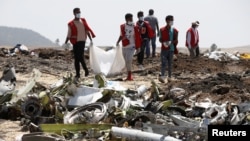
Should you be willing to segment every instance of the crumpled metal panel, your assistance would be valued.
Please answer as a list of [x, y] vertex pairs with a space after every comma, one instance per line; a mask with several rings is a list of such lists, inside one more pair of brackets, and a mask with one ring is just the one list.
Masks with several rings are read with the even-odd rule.
[[24, 97], [26, 97], [26, 96], [34, 86], [36, 83], [37, 79], [39, 79], [41, 75], [41, 72], [37, 69], [34, 68], [32, 72], [31, 78], [27, 81], [26, 85], [20, 89], [18, 91], [16, 95], [13, 95], [13, 96], [10, 102], [13, 103], [17, 102], [19, 100]]
[[6, 94], [4, 93], [10, 92], [14, 90], [16, 85], [15, 84], [16, 80], [16, 76], [14, 67], [11, 65], [7, 66], [6, 66], [5, 70], [4, 70], [1, 78], [0, 79], [0, 96]]
[[96, 74], [94, 78], [95, 78], [94, 81], [93, 87], [98, 88], [102, 88], [107, 86], [107, 80], [105, 76], [103, 75], [105, 74], [100, 73], [98, 74]]
[[38, 133], [32, 133], [28, 134], [24, 134], [21, 139], [20, 141], [65, 141], [67, 140], [63, 138], [63, 137], [56, 134], [39, 133]]
[[186, 95], [187, 94], [185, 90], [181, 88], [174, 88], [170, 90], [169, 94], [169, 98], [173, 100], [175, 102], [182, 100]]
[[64, 124], [68, 124], [85, 123], [97, 123], [102, 120], [107, 116], [107, 107], [104, 103], [100, 102], [96, 102], [96, 103], [89, 104], [78, 108], [68, 113], [64, 116]]
[[13, 82], [16, 81], [16, 75], [14, 66], [11, 64], [6, 66], [4, 71], [3, 72], [3, 76], [2, 74], [1, 80], [9, 81]]
[[80, 86], [76, 88], [76, 93], [75, 91], [74, 96], [69, 99], [68, 103], [68, 107], [77, 107], [82, 106], [93, 103], [95, 102], [103, 96], [102, 92], [101, 94], [101, 89], [97, 88], [90, 87], [82, 85], [80, 85]]
[[228, 115], [227, 109], [226, 109], [228, 105], [228, 102], [227, 102], [225, 103], [224, 103], [220, 105], [215, 104], [207, 109], [203, 114], [202, 116], [206, 119], [203, 120], [207, 121], [207, 119], [209, 123], [208, 124], [214, 125], [219, 124], [223, 124], [226, 120], [226, 118]]
[[175, 123], [180, 126], [191, 127], [199, 127], [200, 126], [200, 122], [195, 120], [193, 120], [189, 118], [183, 117], [185, 116], [177, 115], [169, 115], [169, 116], [174, 122]]

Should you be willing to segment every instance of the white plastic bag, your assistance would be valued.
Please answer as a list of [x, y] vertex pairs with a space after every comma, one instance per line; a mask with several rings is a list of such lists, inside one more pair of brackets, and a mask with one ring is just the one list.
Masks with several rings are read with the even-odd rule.
[[106, 76], [116, 75], [116, 74], [120, 73], [125, 66], [125, 62], [122, 53], [122, 47], [116, 47], [106, 51], [105, 50], [95, 46], [94, 46], [90, 48], [90, 66], [94, 73], [97, 74], [101, 73], [105, 75]]

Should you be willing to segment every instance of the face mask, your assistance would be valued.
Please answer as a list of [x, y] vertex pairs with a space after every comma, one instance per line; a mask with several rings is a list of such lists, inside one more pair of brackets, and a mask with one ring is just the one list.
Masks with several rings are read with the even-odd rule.
[[80, 18], [81, 17], [81, 13], [79, 13], [75, 14], [75, 16], [76, 18]]
[[171, 26], [175, 23], [172, 21], [170, 21], [169, 24]]
[[131, 21], [128, 21], [127, 23], [128, 25], [132, 25], [135, 24]]
[[144, 19], [144, 17], [139, 17], [139, 21], [143, 21]]

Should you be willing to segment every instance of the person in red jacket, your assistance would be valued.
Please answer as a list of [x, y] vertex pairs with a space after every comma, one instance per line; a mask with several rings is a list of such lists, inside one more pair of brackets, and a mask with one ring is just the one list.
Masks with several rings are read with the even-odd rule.
[[161, 28], [160, 29], [160, 35], [159, 40], [161, 43], [161, 76], [159, 77], [159, 81], [163, 83], [165, 82], [165, 71], [168, 64], [168, 79], [169, 81], [174, 80], [171, 78], [172, 70], [173, 55], [178, 53], [177, 47], [178, 41], [178, 30], [175, 28], [173, 26], [174, 17], [171, 15], [169, 15], [165, 18], [167, 25]]
[[133, 16], [131, 13], [127, 13], [125, 16], [126, 23], [120, 25], [120, 35], [117, 41], [116, 45], [119, 46], [119, 42], [122, 41], [122, 46], [123, 46], [122, 50], [124, 59], [125, 61], [127, 72], [128, 73], [127, 76], [126, 80], [133, 80], [132, 73], [132, 62], [135, 51], [136, 49], [136, 54], [140, 53], [141, 41], [140, 33], [138, 28], [133, 22]]
[[186, 47], [188, 48], [190, 55], [191, 58], [198, 57], [199, 55], [199, 34], [197, 29], [199, 25], [199, 22], [197, 21], [195, 22], [193, 22], [191, 27], [187, 30], [186, 35]]
[[73, 11], [75, 18], [68, 23], [68, 33], [65, 42], [65, 44], [67, 44], [69, 40], [73, 46], [74, 60], [74, 64], [76, 73], [75, 77], [76, 81], [78, 81], [80, 77], [80, 64], [81, 64], [85, 72], [85, 76], [88, 76], [89, 74], [88, 68], [87, 68], [83, 54], [84, 54], [86, 39], [87, 41], [87, 36], [88, 36], [91, 42], [91, 47], [92, 45], [92, 38], [96, 37], [95, 36], [94, 32], [92, 30], [89, 26], [85, 18], [81, 18], [81, 13], [80, 8], [74, 8]]
[[144, 15], [142, 11], [140, 11], [137, 13], [138, 21], [136, 22], [136, 26], [138, 26], [138, 28], [139, 28], [142, 40], [142, 45], [140, 49], [140, 53], [137, 54], [137, 59], [139, 67], [142, 70], [144, 70], [143, 65], [144, 56], [146, 47], [147, 47], [149, 40], [155, 36], [154, 33], [154, 32], [150, 25], [147, 21], [144, 21]]

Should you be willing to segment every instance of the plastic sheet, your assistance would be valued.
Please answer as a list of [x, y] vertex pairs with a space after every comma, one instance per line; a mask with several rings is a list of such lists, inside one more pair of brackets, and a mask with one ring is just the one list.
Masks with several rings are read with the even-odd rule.
[[125, 62], [122, 53], [122, 47], [116, 47], [106, 51], [105, 50], [95, 46], [91, 47], [90, 48], [90, 66], [94, 73], [97, 74], [101, 73], [105, 75], [106, 76], [110, 76], [115, 75], [120, 73], [125, 66]]

